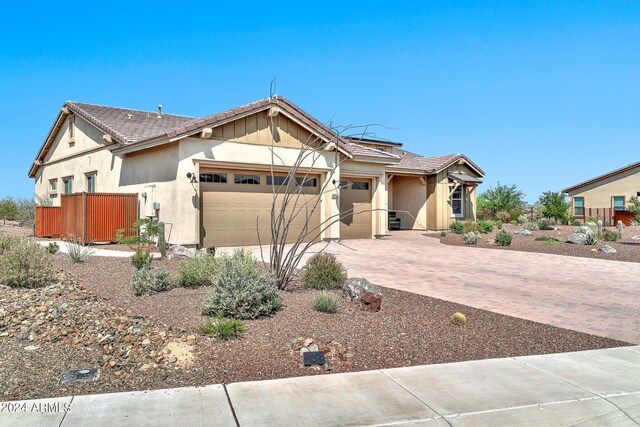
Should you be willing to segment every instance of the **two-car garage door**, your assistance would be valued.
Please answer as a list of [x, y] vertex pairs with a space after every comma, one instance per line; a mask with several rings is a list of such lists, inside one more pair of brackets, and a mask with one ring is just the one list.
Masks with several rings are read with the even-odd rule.
[[[204, 246], [232, 246], [255, 245], [259, 240], [264, 244], [269, 244], [271, 240], [271, 219], [273, 196], [273, 186], [286, 185], [286, 174], [275, 174], [271, 176], [270, 172], [248, 171], [202, 170], [200, 174], [201, 199], [201, 223]], [[321, 182], [319, 176], [296, 177], [296, 185], [301, 187], [301, 194], [294, 196], [285, 214], [288, 219], [295, 208], [299, 210], [292, 221], [287, 241], [292, 242], [299, 236], [309, 216], [308, 230], [319, 226], [320, 222], [321, 202], [317, 203], [320, 191]], [[308, 239], [320, 240], [317, 233], [313, 233]]]

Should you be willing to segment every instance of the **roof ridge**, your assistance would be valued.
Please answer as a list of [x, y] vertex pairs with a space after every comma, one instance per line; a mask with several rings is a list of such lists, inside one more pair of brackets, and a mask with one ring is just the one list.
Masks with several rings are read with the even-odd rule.
[[395, 155], [395, 154], [384, 151], [378, 150], [373, 148], [358, 144], [352, 141], [349, 141], [349, 144], [351, 144], [363, 149], [375, 152], [377, 155], [382, 154], [387, 155], [391, 157], [399, 158], [399, 156]]
[[[117, 106], [113, 106], [102, 104], [91, 103], [79, 101], [66, 100], [64, 104], [71, 103], [75, 105], [87, 105], [107, 108], [132, 111], [139, 112], [157, 114], [158, 111], [147, 110], [143, 110], [134, 108], [123, 107]], [[182, 114], [166, 113], [162, 112], [161, 115], [173, 116], [177, 117], [190, 118], [198, 118], [197, 116], [181, 115]]]
[[561, 192], [567, 193], [575, 189], [588, 185], [592, 184], [606, 178], [622, 173], [640, 166], [640, 161], [631, 163], [624, 166], [597, 176], [593, 178], [580, 182], [572, 186], [566, 188]]

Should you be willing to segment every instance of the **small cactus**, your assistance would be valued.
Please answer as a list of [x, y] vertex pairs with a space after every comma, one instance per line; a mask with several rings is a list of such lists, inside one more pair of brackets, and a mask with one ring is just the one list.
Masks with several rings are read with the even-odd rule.
[[451, 319], [451, 322], [456, 325], [461, 326], [465, 325], [467, 322], [466, 316], [462, 313], [458, 312], [455, 312]]
[[603, 223], [601, 219], [600, 219], [597, 221], [598, 237], [600, 239], [602, 238], [603, 230]]
[[623, 238], [623, 225], [622, 221], [619, 220], [617, 223], [618, 229], [618, 238], [621, 239]]
[[163, 258], [167, 256], [167, 245], [165, 237], [165, 226], [164, 222], [160, 221], [157, 223], [158, 229], [158, 245], [161, 255]]

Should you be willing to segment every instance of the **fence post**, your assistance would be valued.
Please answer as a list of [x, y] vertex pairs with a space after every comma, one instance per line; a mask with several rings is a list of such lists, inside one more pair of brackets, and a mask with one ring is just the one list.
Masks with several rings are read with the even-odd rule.
[[87, 203], [87, 198], [86, 200], [87, 193], [83, 192], [82, 195], [82, 244], [85, 245], [86, 243], [86, 233], [87, 217], [86, 213]]

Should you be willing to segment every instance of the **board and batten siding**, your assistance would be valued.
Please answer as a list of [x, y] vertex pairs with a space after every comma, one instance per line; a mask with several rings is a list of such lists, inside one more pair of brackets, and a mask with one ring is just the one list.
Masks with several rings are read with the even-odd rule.
[[471, 169], [465, 165], [453, 165], [437, 173], [435, 180], [435, 197], [436, 205], [434, 222], [428, 225], [430, 229], [435, 222], [434, 229], [447, 229], [451, 223], [457, 219], [462, 220], [471, 219], [476, 221], [476, 199], [477, 187], [473, 188], [465, 186], [463, 199], [464, 203], [463, 210], [464, 218], [456, 218], [451, 216], [451, 208], [449, 198], [449, 189], [448, 174], [452, 172], [466, 173], [467, 175], [478, 178], [478, 175]]

